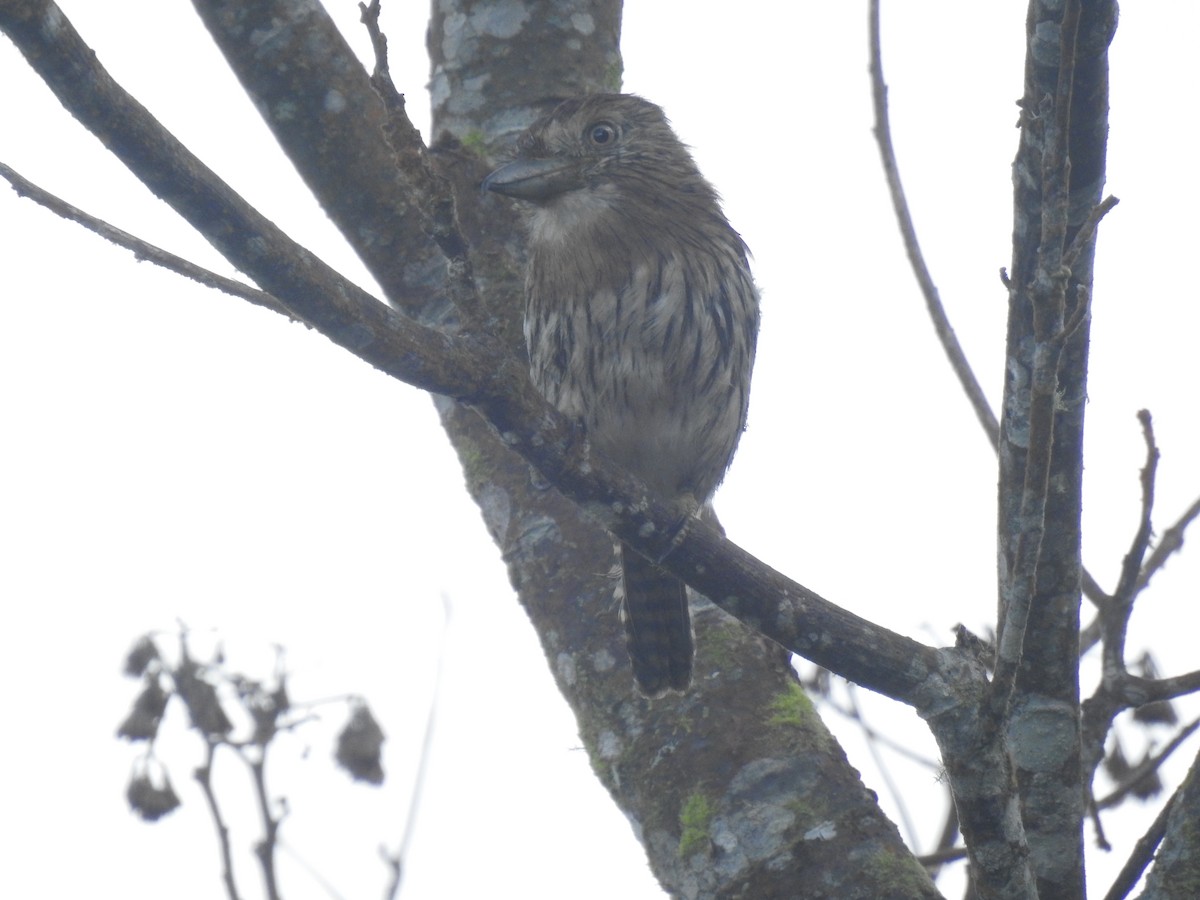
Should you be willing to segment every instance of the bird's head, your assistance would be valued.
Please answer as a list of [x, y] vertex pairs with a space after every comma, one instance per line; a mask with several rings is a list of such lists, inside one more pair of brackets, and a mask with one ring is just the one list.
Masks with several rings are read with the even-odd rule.
[[549, 114], [533, 124], [519, 139], [515, 159], [490, 174], [483, 183], [482, 188], [548, 208], [561, 202], [580, 201], [584, 193], [595, 203], [629, 204], [651, 199], [656, 203], [670, 202], [671, 194], [679, 193], [712, 202], [716, 196], [701, 176], [685, 146], [674, 133], [660, 107], [639, 97], [625, 94], [596, 94], [564, 101]]

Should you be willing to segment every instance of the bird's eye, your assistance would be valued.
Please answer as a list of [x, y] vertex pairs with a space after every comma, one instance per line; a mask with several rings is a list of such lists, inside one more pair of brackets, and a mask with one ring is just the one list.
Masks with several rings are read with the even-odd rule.
[[601, 122], [589, 126], [587, 133], [587, 137], [592, 144], [599, 146], [603, 146], [608, 144], [615, 140], [617, 136], [617, 132], [614, 126], [606, 122]]

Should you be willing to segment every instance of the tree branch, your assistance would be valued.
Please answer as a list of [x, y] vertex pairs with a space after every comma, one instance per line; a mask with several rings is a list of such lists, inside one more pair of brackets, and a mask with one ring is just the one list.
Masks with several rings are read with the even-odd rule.
[[[482, 283], [506, 323], [497, 334], [451, 334], [418, 326], [337, 277], [228, 191], [110, 79], [50, 2], [0, 0], [1, 23], [68, 107], [158, 193], [292, 312], [388, 373], [430, 391], [464, 463], [468, 485], [478, 499], [539, 633], [560, 688], [572, 704], [597, 774], [639, 830], [656, 875], [673, 890], [684, 882], [769, 897], [795, 881], [799, 861], [829, 883], [886, 886], [901, 869], [917, 895], [933, 897], [937, 892], [818, 721], [794, 700], [795, 675], [782, 651], [710, 606], [698, 608], [698, 684], [690, 693], [651, 704], [633, 695], [607, 571], [612, 541], [555, 493], [531, 486], [524, 456], [604, 523], [650, 552], [665, 553], [681, 512], [653, 502], [635, 482], [591, 455], [580, 434], [538, 396], [515, 349], [522, 343], [517, 302], [521, 234], [505, 205], [477, 199], [482, 159], [459, 152], [445, 139], [436, 161], [468, 203], [466, 226], [484, 239]], [[427, 322], [455, 324], [443, 255], [426, 231], [428, 199], [413, 198], [414, 183], [395, 172], [402, 157], [385, 139], [384, 107], [319, 6], [300, 0], [251, 3], [212, 1], [198, 5], [235, 70], [307, 181], [395, 302]], [[872, 636], [866, 646], [890, 646], [903, 683], [891, 687], [930, 703], [944, 684], [942, 653], [843, 617], [834, 619]], [[717, 813], [711, 824], [741, 862], [718, 868], [681, 853], [681, 810], [701, 790]], [[538, 12], [528, 18], [529, 31], [503, 41], [504, 58], [522, 62], [519, 78], [505, 79], [497, 62], [485, 62], [490, 77], [464, 86], [529, 90], [533, 83], [518, 47], [566, 46], [538, 29], [574, 31], [573, 20]], [[887, 679], [886, 667], [856, 649], [847, 668], [833, 659], [850, 636], [818, 638], [817, 620], [808, 621], [805, 640], [848, 674], [867, 664], [869, 684]], [[617, 34], [615, 2], [588, 6], [598, 49]], [[708, 591], [760, 610], [759, 619], [776, 622], [769, 597], [752, 601], [742, 583]], [[850, 851], [887, 861], [873, 874], [847, 870], [842, 863]], [[765, 839], [745, 833], [763, 814], [785, 825]], [[720, 539], [697, 528], [668, 564], [682, 566], [696, 537]], [[805, 835], [842, 817], [854, 822], [814, 842]], [[829, 606], [797, 585], [791, 599], [810, 598], [809, 611]], [[704, 564], [710, 577], [724, 566], [721, 546]], [[433, 32], [453, 9], [453, 2], [435, 7]], [[571, 59], [595, 58], [608, 76], [612, 58], [586, 52]], [[455, 43], [458, 50], [501, 47], [493, 41]], [[439, 63], [454, 78], [463, 73], [462, 60]], [[468, 408], [445, 395], [473, 403], [492, 427]], [[713, 734], [718, 709], [728, 726]], [[559, 70], [540, 65], [538, 79]]]
[[[1193, 762], [1187, 775], [1168, 805], [1166, 827], [1154, 857], [1154, 864], [1148, 875], [1142, 897], [1146, 900], [1165, 900], [1188, 895], [1200, 876], [1200, 831], [1196, 828], [1197, 812], [1200, 808], [1200, 755]], [[1157, 835], [1152, 831], [1143, 839], [1146, 845], [1153, 844]]]
[[1157, 772], [1168, 758], [1193, 734], [1200, 728], [1200, 718], [1181, 728], [1163, 748], [1156, 753], [1148, 755], [1144, 760], [1132, 768], [1122, 779], [1121, 783], [1109, 794], [1096, 800], [1094, 805], [1101, 810], [1113, 807], [1121, 803], [1147, 775]]
[[940, 653], [842, 610], [738, 549], [712, 526], [696, 520], [679, 540], [677, 523], [687, 520], [686, 510], [650, 498], [637, 480], [594, 456], [576, 429], [542, 399], [530, 384], [523, 365], [488, 335], [448, 335], [399, 315], [332, 270], [258, 213], [171, 136], [149, 113], [115, 83], [64, 19], [54, 28], [40, 28], [28, 21], [17, 29], [0, 17], [3, 24], [67, 107], [149, 185], [233, 263], [264, 285], [295, 315], [343, 347], [391, 376], [423, 389], [459, 398], [481, 412], [509, 446], [534, 464], [551, 483], [584, 507], [613, 534], [657, 559], [725, 609], [784, 646], [853, 681], [913, 705], [923, 704], [929, 676], [940, 669]]
[[499, 326], [498, 317], [487, 313], [477, 287], [468, 245], [461, 228], [451, 182], [435, 169], [426, 146], [406, 113], [404, 96], [398, 91], [391, 78], [387, 54], [387, 41], [379, 27], [380, 1], [372, 0], [370, 6], [360, 3], [361, 19], [370, 35], [375, 56], [375, 68], [370, 80], [385, 109], [385, 136], [396, 154], [396, 169], [409, 183], [411, 196], [415, 198], [422, 218], [421, 226], [441, 251], [447, 262], [445, 280], [450, 301], [471, 330], [493, 334]]
[[[189, 221], [223, 256], [286, 305], [292, 314], [381, 370], [424, 389], [462, 395], [469, 379], [482, 385], [506, 367], [494, 358], [478, 366], [488, 347], [471, 354], [460, 352], [449, 336], [401, 317], [294, 242], [207, 168], [111, 77], [52, 2], [29, 2], [0, 7], [0, 25], [68, 110], [157, 195]], [[461, 377], [452, 370], [457, 365], [467, 366]], [[453, 366], [438, 365], [438, 360], [453, 360]]]
[[1136, 585], [1136, 592], [1139, 592], [1146, 587], [1153, 576], [1161, 569], [1172, 554], [1182, 549], [1187, 527], [1200, 516], [1200, 497], [1188, 507], [1175, 523], [1164, 531], [1157, 545], [1144, 564]]
[[291, 318], [291, 313], [273, 296], [236, 280], [215, 273], [139, 238], [88, 214], [29, 181], [5, 164], [0, 163], [0, 176], [8, 180], [18, 195], [29, 198], [65, 219], [79, 224], [114, 244], [132, 251], [138, 260], [145, 260], [196, 282]]
[[1026, 59], [1019, 146], [1013, 169], [1014, 203], [1013, 242], [1000, 446], [998, 658], [995, 696], [998, 712], [1006, 710], [1009, 742], [1021, 751], [1014, 759], [1023, 820], [1040, 895], [1075, 899], [1083, 897], [1083, 765], [1079, 717], [1079, 614], [1081, 586], [1095, 583], [1082, 571], [1081, 550], [1083, 428], [1087, 393], [1089, 315], [1094, 239], [1074, 240], [1101, 200], [1108, 128], [1107, 50], [1116, 26], [1113, 2], [1056, 3], [1030, 0], [1026, 29]]
[[1152, 419], [1147, 409], [1138, 412], [1146, 448], [1146, 460], [1140, 476], [1142, 491], [1140, 519], [1130, 549], [1124, 558], [1117, 586], [1110, 601], [1102, 611], [1105, 630], [1103, 651], [1105, 672], [1125, 674], [1125, 641], [1129, 621], [1137, 594], [1136, 590], [1143, 563], [1152, 535], [1152, 516], [1157, 468], [1160, 455], [1154, 436]]
[[238, 751], [251, 771], [255, 790], [256, 801], [263, 829], [263, 835], [255, 847], [255, 854], [259, 861], [264, 881], [264, 887], [268, 900], [280, 900], [275, 864], [275, 855], [278, 844], [278, 833], [281, 819], [275, 816], [271, 809], [271, 802], [266, 786], [265, 768], [268, 744], [265, 740], [257, 743], [254, 748], [256, 752], [255, 758], [249, 758], [244, 749]]
[[1168, 819], [1180, 795], [1180, 787], [1172, 795], [1147, 830], [1136, 842], [1126, 862], [1105, 895], [1104, 900], [1122, 900], [1133, 890], [1145, 869], [1153, 859], [1155, 851], [1161, 842], [1166, 831]]
[[1068, 227], [1070, 163], [1068, 147], [1077, 33], [1080, 13], [1079, 0], [1066, 0], [1059, 27], [1059, 52], [1055, 96], [1044, 98], [1037, 116], [1044, 126], [1040, 170], [1042, 190], [1041, 229], [1031, 295], [1035, 348], [1032, 359], [1027, 452], [1018, 513], [1019, 526], [1008, 600], [1003, 609], [998, 631], [996, 670], [993, 682], [993, 703], [998, 714], [1005, 715], [1015, 687], [1034, 596], [1046, 522], [1061, 362], [1064, 345], [1076, 329], [1066, 327], [1066, 290], [1071, 271], [1064, 263]]
[[[697, 521], [677, 540], [684, 511], [648, 497], [643, 486], [593, 455], [577, 431], [538, 396], [508, 345], [490, 334], [445, 332], [418, 325], [355, 288], [260, 216], [192, 156], [110, 79], [51, 3], [22, 3], [23, 18], [0, 13], [0, 20], [69, 109], [225, 255], [302, 319], [390, 375], [470, 404], [485, 417], [506, 446], [517, 451], [614, 534], [657, 559], [725, 608], [777, 642], [850, 679], [915, 706], [929, 719], [957, 783], [956, 798], [1000, 813], [964, 819], [964, 834], [992, 860], [995, 878], [1027, 883], [1007, 757], [995, 734], [985, 735], [978, 714], [985, 684], [984, 670], [962, 652], [933, 650], [841, 610], [739, 550], [708, 524]], [[587, 715], [604, 708], [624, 741], [671, 745], [675, 782], [664, 792], [657, 751], [638, 769], [643, 750], [623, 750], [620, 778], [610, 762], [597, 769], [611, 790], [645, 821], [655, 870], [673, 879], [681, 862], [674, 846], [663, 856], [655, 849], [678, 838], [680, 805], [700, 778], [710, 777], [711, 740], [680, 747], [675, 723], [708, 708], [770, 711], [795, 677], [765, 646], [753, 657], [738, 658], [739, 670], [756, 670], [755, 680], [714, 679], [702, 690], [671, 701], [672, 716], [649, 716], [647, 706], [630, 697], [627, 681], [617, 695], [588, 696]], [[820, 858], [827, 867], [841, 864], [845, 850], [869, 836], [884, 854], [904, 854], [895, 832], [839, 757], [821, 752], [830, 742], [815, 720], [794, 710], [777, 726], [722, 750], [730, 781], [716, 796], [724, 815], [738, 818], [753, 808], [745, 787], [770, 777], [775, 797], [781, 784], [812, 789], [811, 761], [820, 765], [821, 796], [843, 807], [851, 801], [858, 825], [822, 842]], [[298, 42], [287, 61], [270, 58], [271, 48], [246, 46], [246, 15], [264, 15], [267, 4], [216, 10], [210, 15], [220, 40], [238, 44], [239, 76], [267, 112], [277, 107], [263, 101], [263, 86], [289, 97], [310, 92], [273, 79], [280, 69], [305, 76], [322, 72], [323, 59], [307, 67], [302, 54], [322, 45], [299, 26], [323, 27], [305, 2], [280, 11], [278, 18], [310, 16], [285, 33]], [[414, 201], [392, 204], [400, 231], [430, 244], [428, 211], [444, 201], [416, 194], [442, 189], [436, 179], [404, 178], [404, 189]], [[611, 678], [573, 666], [560, 680], [574, 697]], [[313, 159], [305, 178], [314, 184], [340, 147], [337, 127], [322, 130], [327, 156]], [[444, 272], [414, 311], [436, 321], [446, 292]], [[305, 116], [290, 115], [273, 122], [286, 147], [307, 136], [294, 124]], [[322, 195], [346, 233], [360, 212]], [[607, 752], [590, 718], [583, 719], [580, 730], [598, 760]], [[797, 821], [776, 851], [791, 859], [793, 841], [807, 841], [803, 819]], [[751, 872], [761, 893], [786, 875], [786, 868]], [[529, 565], [518, 541], [508, 559], [516, 581]], [[390, 172], [406, 158], [393, 147], [372, 158]], [[459, 406], [453, 412], [469, 441], [495, 440], [475, 432]], [[926, 896], [933, 888], [913, 862], [914, 890]], [[378, 102], [357, 104], [364, 116], [378, 115]], [[761, 765], [769, 759], [788, 759], [784, 768]], [[389, 134], [399, 133], [395, 103]], [[702, 646], [701, 666], [715, 665]], [[805, 856], [809, 870], [816, 860], [810, 847]], [[316, 76], [322, 99], [330, 89]], [[655, 801], [631, 793], [650, 790]], [[630, 715], [642, 725], [629, 730]], [[40, 27], [50, 17], [55, 28]]]
[[1143, 562], [1153, 534], [1152, 519], [1157, 468], [1160, 455], [1154, 436], [1152, 419], [1148, 411], [1142, 409], [1138, 414], [1146, 447], [1146, 460], [1141, 472], [1142, 497], [1139, 523], [1124, 560], [1116, 589], [1100, 606], [1098, 618], [1101, 627], [1103, 663], [1101, 683], [1083, 705], [1083, 755], [1087, 784], [1091, 783], [1095, 769], [1103, 758], [1106, 737], [1116, 716], [1125, 709], [1174, 698], [1200, 689], [1200, 671], [1165, 679], [1140, 677], [1130, 672], [1125, 660], [1126, 634], [1136, 598], [1148, 582], [1145, 574], [1149, 565]]
[[968, 361], [946, 312], [921, 250], [904, 191], [892, 142], [887, 100], [887, 87], [883, 76], [879, 0], [870, 0], [869, 12], [870, 67], [875, 124], [873, 129], [880, 152], [887, 183], [908, 258], [924, 299], [936, 333], [950, 364], [993, 448], [998, 445], [999, 423]]
[[201, 787], [216, 829], [221, 858], [221, 874], [228, 900], [240, 900], [233, 872], [231, 848], [229, 838], [229, 829], [223, 818], [211, 781], [216, 748], [220, 742], [210, 739], [205, 739], [206, 753], [205, 762], [194, 770], [194, 777]]
[[[762, 564], [701, 521], [689, 527], [677, 546], [673, 539], [684, 512], [647, 495], [643, 486], [593, 455], [578, 433], [537, 396], [514, 349], [512, 316], [502, 316], [514, 281], [467, 249], [477, 210], [462, 202], [461, 188], [478, 162], [444, 143], [445, 156], [426, 149], [404, 114], [403, 98], [388, 81], [383, 50], [375, 84], [384, 103], [362, 103], [356, 73], [343, 86], [362, 123], [361, 170], [346, 173], [347, 130], [321, 126], [320, 149], [300, 168], [395, 304], [434, 328], [401, 315], [348, 283], [245, 204], [112, 83], [52, 4], [0, 2], [0, 27], [20, 35], [18, 43], [80, 120], [96, 131], [152, 189], [182, 212], [228, 259], [281, 299], [282, 308], [392, 376], [462, 402], [438, 401], [444, 419], [459, 427], [472, 490], [500, 484], [495, 472], [503, 441], [619, 538], [662, 559], [665, 567], [783, 646], [858, 683], [915, 706], [929, 719], [947, 763], [969, 846], [991, 860], [977, 873], [984, 896], [1031, 896], [1022, 822], [1004, 737], [985, 716], [986, 678], [966, 653], [933, 649], [860, 619]], [[998, 692], [1006, 706], [1013, 685], [1043, 670], [1052, 641], [1042, 641], [1028, 657], [1024, 643], [1056, 609], [1078, 598], [1079, 568], [1056, 546], [1062, 581], [1048, 586], [1042, 539], [1052, 540], [1055, 523], [1069, 518], [1046, 489], [1074, 463], [1069, 439], [1064, 449], [1059, 374], [1072, 366], [1078, 345], [1085, 346], [1091, 241], [1106, 204], [1095, 205], [1069, 244], [1070, 228], [1042, 209], [1043, 236], [1061, 237], [1059, 266], [1039, 258], [1034, 309], [1037, 348], [1031, 367], [1035, 408], [1033, 433], [1001, 447], [1001, 458], [1022, 445], [1020, 517], [1020, 540], [1005, 590], [1006, 609]], [[245, 53], [239, 75], [270, 119], [273, 104], [261, 102], [274, 60], [250, 52], [241, 15], [262, 15], [270, 5], [196, 2], [210, 11], [210, 26]], [[513, 506], [512, 536], [498, 537], [518, 587], [544, 586], [525, 575], [549, 558], [525, 538], [550, 520], [559, 528], [566, 518], [537, 518]], [[945, 321], [947, 355], [958, 345], [921, 257], [897, 173], [892, 194], [912, 261], [932, 315]], [[580, 723], [602, 781], [626, 800], [638, 788], [624, 747], [620, 764], [599, 754], [587, 722]], [[559, 636], [542, 636], [556, 675], [574, 701], [606, 675], [563, 663]], [[324, 124], [316, 111], [271, 123], [290, 154], [303, 158], [304, 128]], [[872, 4], [873, 75], [882, 122], [881, 151], [895, 163], [886, 129], [886, 91], [878, 58], [878, 5]], [[1122, 682], [1125, 692], [1183, 690], [1197, 675]], [[609, 712], [617, 721], [648, 708], [629, 697], [607, 698]], [[333, 171], [358, 180], [343, 202], [323, 179]], [[1048, 691], [1061, 701], [1070, 691], [1066, 678], [1056, 669]], [[1072, 411], [1087, 368], [1085, 355], [1065, 402]], [[637, 820], [655, 834], [671, 833], [678, 823]], [[1161, 563], [1150, 556], [1135, 583], [1146, 582]], [[399, 235], [384, 249], [363, 235]], [[465, 403], [484, 416], [494, 432], [471, 430], [480, 423]], [[697, 700], [671, 697], [671, 716]], [[1178, 536], [1200, 512], [1200, 500], [1178, 526]], [[451, 154], [462, 169], [445, 177], [443, 165]], [[303, 74], [320, 83], [326, 70], [314, 67]], [[281, 79], [274, 89], [294, 95], [294, 84]], [[309, 15], [311, 4], [295, 3], [295, 15]], [[373, 198], [367, 210], [355, 207], [365, 194]], [[599, 693], [587, 697], [593, 708], [603, 707]], [[288, 36], [303, 42], [304, 32], [297, 27]], [[470, 455], [487, 441], [487, 456]], [[287, 46], [294, 59], [305, 49]], [[1068, 615], [1055, 628], [1071, 627]]]
[[433, 749], [433, 739], [441, 690], [443, 665], [451, 611], [450, 599], [443, 596], [443, 618], [437, 662], [416, 770], [414, 774], [406, 817], [398, 846], [393, 853], [381, 847], [381, 854], [391, 874], [384, 896], [385, 900], [394, 900], [399, 894], [410, 844], [414, 833]]
[[[875, 118], [874, 132], [880, 151], [886, 180], [907, 254], [937, 336], [956, 376], [993, 448], [997, 450], [999, 442], [999, 424], [957, 338], [921, 250], [903, 187], [891, 135], [886, 83], [883, 76], [879, 1], [872, 0], [869, 11], [870, 48], [873, 109]], [[1094, 578], [1084, 569], [1083, 574], [1083, 593], [1096, 603], [1105, 595]], [[1094, 219], [1086, 232], [1089, 240], [1100, 218], [1118, 202], [1111, 197], [1093, 211]], [[1085, 241], [1077, 244], [1072, 262], [1086, 245]], [[1007, 276], [1002, 273], [1004, 284], [1011, 289]]]

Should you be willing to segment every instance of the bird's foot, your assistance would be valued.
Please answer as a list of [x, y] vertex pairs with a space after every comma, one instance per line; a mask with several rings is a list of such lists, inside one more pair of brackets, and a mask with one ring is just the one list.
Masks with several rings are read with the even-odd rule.
[[684, 514], [674, 525], [669, 536], [669, 540], [665, 551], [658, 557], [657, 562], [661, 563], [682, 543], [692, 525], [701, 515], [704, 509], [692, 493], [687, 493], [678, 498], [679, 503], [684, 509]]

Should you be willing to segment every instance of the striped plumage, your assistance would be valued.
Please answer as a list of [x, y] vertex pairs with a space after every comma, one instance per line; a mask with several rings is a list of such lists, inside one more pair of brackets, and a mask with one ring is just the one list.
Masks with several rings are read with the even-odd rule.
[[[582, 422], [595, 449], [641, 478], [653, 492], [665, 498], [692, 500], [698, 510], [711, 498], [733, 456], [745, 422], [758, 323], [758, 295], [749, 270], [745, 244], [724, 218], [718, 199], [657, 106], [631, 95], [603, 94], [565, 101], [521, 136], [515, 161], [491, 174], [484, 187], [534, 203], [530, 224], [525, 331], [533, 380], [553, 406]], [[651, 697], [688, 687], [694, 654], [685, 585], [628, 547], [621, 547], [625, 621], [638, 688]]]

